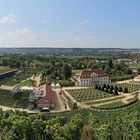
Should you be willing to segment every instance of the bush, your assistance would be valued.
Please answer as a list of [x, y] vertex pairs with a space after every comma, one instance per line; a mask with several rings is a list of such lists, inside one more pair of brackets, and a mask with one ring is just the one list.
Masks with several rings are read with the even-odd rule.
[[126, 93], [128, 93], [128, 89], [129, 88], [125, 87], [123, 92]]
[[122, 87], [119, 87], [118, 91], [121, 92], [123, 91]]
[[74, 86], [76, 84], [72, 81], [68, 80], [59, 80], [61, 81], [57, 81], [59, 82], [61, 86]]

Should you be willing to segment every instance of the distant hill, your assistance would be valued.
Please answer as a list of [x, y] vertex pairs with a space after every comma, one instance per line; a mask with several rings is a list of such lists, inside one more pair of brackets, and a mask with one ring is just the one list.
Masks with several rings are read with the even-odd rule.
[[98, 54], [102, 53], [106, 54], [115, 52], [130, 51], [135, 50], [140, 50], [140, 49], [129, 49], [113, 48], [0, 48], [0, 54], [5, 53], [31, 53], [44, 54], [48, 54], [53, 55], [53, 54], [57, 55], [66, 54], [73, 54], [77, 55], [77, 54], [81, 55], [82, 53], [82, 55], [87, 54], [85, 55], [90, 54], [88, 55], [93, 54]]

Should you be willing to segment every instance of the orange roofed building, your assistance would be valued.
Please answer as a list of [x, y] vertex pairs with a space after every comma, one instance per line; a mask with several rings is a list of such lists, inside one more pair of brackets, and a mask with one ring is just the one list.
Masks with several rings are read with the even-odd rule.
[[43, 85], [38, 88], [39, 89], [34, 90], [32, 94], [30, 96], [30, 100], [35, 100], [38, 107], [42, 108], [46, 107], [50, 109], [54, 109], [55, 105], [55, 101], [54, 94], [52, 90], [51, 86], [50, 86], [46, 84]]
[[102, 70], [97, 70], [88, 69], [81, 71], [81, 72], [77, 80], [77, 83], [75, 83], [79, 86], [91, 86], [97, 84], [109, 84], [111, 82], [107, 73], [106, 73]]
[[134, 77], [133, 81], [136, 82], [140, 82], [140, 75], [138, 75]]

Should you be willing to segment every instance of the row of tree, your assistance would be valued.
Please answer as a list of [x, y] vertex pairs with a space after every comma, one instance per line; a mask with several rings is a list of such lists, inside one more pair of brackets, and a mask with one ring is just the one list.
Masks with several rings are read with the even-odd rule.
[[114, 93], [114, 95], [118, 95], [118, 92], [128, 93], [128, 88], [126, 87], [122, 88], [120, 85], [119, 88], [116, 84], [115, 86], [107, 84], [108, 85], [104, 84], [102, 85], [95, 85], [95, 89], [103, 91], [108, 92], [112, 94]]

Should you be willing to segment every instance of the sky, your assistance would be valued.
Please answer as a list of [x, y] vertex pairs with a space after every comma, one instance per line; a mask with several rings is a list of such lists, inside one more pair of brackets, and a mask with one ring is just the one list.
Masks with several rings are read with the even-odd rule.
[[76, 48], [140, 48], [140, 0], [0, 0], [0, 48], [11, 47], [47, 47]]

